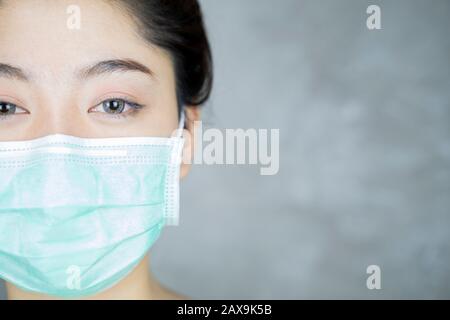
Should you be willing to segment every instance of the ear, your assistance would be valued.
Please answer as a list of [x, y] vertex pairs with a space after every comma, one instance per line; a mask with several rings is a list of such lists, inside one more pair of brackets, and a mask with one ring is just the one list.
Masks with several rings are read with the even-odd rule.
[[[187, 176], [191, 169], [195, 147], [195, 142], [196, 138], [194, 135], [195, 130], [196, 122], [201, 120], [201, 112], [200, 107], [196, 106], [185, 106], [184, 109], [186, 117], [185, 124], [185, 130], [184, 134], [185, 142], [183, 150], [183, 159], [185, 159], [181, 165], [180, 172], [180, 177], [181, 179]], [[186, 162], [186, 159], [191, 160]]]

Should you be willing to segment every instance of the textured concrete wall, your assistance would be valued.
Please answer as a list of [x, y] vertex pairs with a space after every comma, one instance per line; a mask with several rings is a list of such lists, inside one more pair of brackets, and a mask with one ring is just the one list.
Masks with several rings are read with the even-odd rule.
[[[281, 0], [234, 0], [230, 1], [204, 0], [203, 5], [216, 60], [216, 88], [207, 113], [212, 126], [224, 128], [281, 128], [281, 164], [279, 176], [261, 178], [256, 167], [196, 167], [188, 180], [183, 183], [182, 226], [168, 230], [153, 254], [158, 273], [166, 283], [196, 297], [219, 298], [450, 298], [450, 36], [450, 1], [441, 1]], [[369, 4], [380, 4], [382, 12], [382, 31], [369, 31], [366, 26], [366, 10]], [[372, 264], [380, 265], [382, 273], [382, 290], [373, 292], [366, 288], [366, 267]]]
[[[216, 67], [216, 84], [212, 100], [204, 111], [210, 126], [222, 128], [279, 128], [281, 133], [281, 166], [278, 176], [262, 177], [255, 166], [196, 166], [190, 176], [182, 185], [181, 226], [168, 228], [154, 249], [152, 259], [155, 273], [168, 286], [197, 298], [450, 298], [450, 40], [450, 1], [431, 1], [293, 0], [202, 0], [214, 52]], [[382, 30], [370, 31], [366, 28], [366, 9], [369, 4], [380, 4], [382, 11]], [[366, 267], [372, 264], [380, 265], [382, 274], [382, 290], [366, 289]]]

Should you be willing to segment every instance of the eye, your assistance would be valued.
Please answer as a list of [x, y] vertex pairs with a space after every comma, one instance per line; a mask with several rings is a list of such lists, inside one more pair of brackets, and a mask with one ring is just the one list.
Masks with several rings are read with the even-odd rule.
[[129, 101], [125, 99], [117, 98], [113, 98], [104, 101], [90, 110], [91, 112], [95, 112], [104, 113], [112, 115], [124, 115], [135, 112], [140, 109], [144, 107], [143, 105]]
[[0, 117], [3, 117], [18, 114], [25, 114], [28, 112], [14, 104], [8, 102], [0, 101]]

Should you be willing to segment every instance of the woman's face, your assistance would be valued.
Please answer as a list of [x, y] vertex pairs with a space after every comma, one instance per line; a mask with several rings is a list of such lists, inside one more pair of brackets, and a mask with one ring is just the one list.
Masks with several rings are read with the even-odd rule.
[[[131, 19], [119, 8], [105, 1], [79, 0], [20, 0], [0, 0], [0, 141], [25, 140], [58, 133], [90, 138], [133, 136], [170, 136], [178, 124], [174, 70], [169, 55], [162, 50], [151, 46], [136, 34], [136, 28]], [[73, 12], [66, 12], [72, 4], [80, 7], [80, 29], [69, 29], [74, 18]]]

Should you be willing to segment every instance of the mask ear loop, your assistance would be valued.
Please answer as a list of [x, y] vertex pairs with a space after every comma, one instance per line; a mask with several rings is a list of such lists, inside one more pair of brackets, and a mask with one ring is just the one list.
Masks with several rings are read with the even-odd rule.
[[176, 163], [180, 164], [182, 161], [182, 157], [184, 144], [185, 142], [183, 132], [184, 134], [185, 122], [186, 118], [184, 110], [184, 108], [182, 105], [180, 115], [180, 120], [178, 128], [174, 137], [178, 140], [176, 144], [177, 148], [173, 155], [172, 160], [171, 158], [172, 163]]
[[180, 120], [178, 129], [177, 134], [177, 138], [182, 138], [183, 136], [183, 131], [185, 127], [185, 122], [186, 118], [184, 110], [184, 107], [181, 107], [180, 118]]
[[180, 104], [180, 120], [178, 129], [176, 137], [177, 141], [175, 145], [175, 150], [172, 156], [171, 160], [171, 164], [175, 165], [176, 169], [173, 169], [173, 166], [171, 171], [172, 173], [169, 184], [171, 184], [172, 188], [169, 193], [172, 195], [176, 194], [178, 198], [176, 199], [175, 203], [169, 210], [170, 214], [165, 216], [166, 224], [174, 226], [179, 225], [179, 213], [180, 209], [179, 200], [179, 189], [180, 173], [182, 162], [184, 142], [183, 132], [184, 130], [186, 117], [185, 116], [184, 107]]

